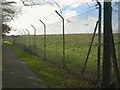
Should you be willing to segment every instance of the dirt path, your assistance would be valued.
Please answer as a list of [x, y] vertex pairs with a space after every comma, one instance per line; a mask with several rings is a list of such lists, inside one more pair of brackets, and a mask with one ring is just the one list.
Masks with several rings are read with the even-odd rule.
[[29, 68], [21, 61], [17, 57], [10, 49], [8, 46], [4, 45], [3, 46], [3, 51], [2, 66], [3, 69], [2, 74], [2, 87], [5, 88], [44, 88], [46, 87], [42, 82]]

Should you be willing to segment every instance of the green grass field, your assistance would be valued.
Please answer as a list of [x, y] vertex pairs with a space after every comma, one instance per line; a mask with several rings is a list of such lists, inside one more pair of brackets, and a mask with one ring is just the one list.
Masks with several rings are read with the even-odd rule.
[[[79, 74], [81, 78], [81, 76], [83, 69], [87, 54], [89, 47], [91, 42], [92, 34], [72, 34], [68, 35], [65, 35], [65, 61], [67, 69], [68, 69], [72, 72]], [[55, 66], [59, 66], [62, 67], [63, 63], [63, 46], [62, 35], [47, 35], [47, 40], [46, 46], [47, 50], [46, 57], [48, 62], [52, 62], [53, 63], [57, 65]], [[38, 34], [36, 37], [36, 49], [34, 49], [34, 44], [35, 44], [34, 40], [34, 36], [24, 36], [20, 37], [20, 36], [15, 38], [14, 41], [15, 42], [17, 46], [21, 46], [25, 48], [34, 53], [36, 53], [36, 55], [42, 58], [44, 58], [44, 39], [43, 35], [39, 36]], [[97, 79], [97, 47], [98, 43], [97, 40], [98, 38], [97, 33], [91, 50], [91, 52], [88, 61], [88, 63], [85, 72], [84, 77], [89, 80], [94, 81], [98, 80]], [[118, 42], [118, 38], [117, 34], [114, 34], [114, 40], [116, 48], [116, 53], [118, 57], [118, 44], [120, 44], [120, 42]], [[101, 61], [103, 57], [103, 37], [101, 40]], [[102, 60], [101, 62], [101, 68], [102, 66]], [[13, 39], [10, 40], [13, 41]], [[30, 38], [30, 42], [29, 40]]]
[[42, 80], [45, 85], [47, 85], [48, 88], [93, 88], [97, 87], [95, 85], [95, 83], [89, 81], [84, 79], [82, 79], [78, 76], [76, 76], [73, 74], [59, 67], [57, 67], [53, 64], [45, 61], [41, 58], [38, 58], [38, 57], [34, 55], [29, 52], [28, 52], [23, 49], [19, 48], [15, 46], [10, 42], [6, 41], [4, 41], [5, 44], [10, 47], [13, 52], [15, 53], [18, 58], [20, 58], [21, 62], [22, 62], [27, 65], [28, 65], [29, 68]]

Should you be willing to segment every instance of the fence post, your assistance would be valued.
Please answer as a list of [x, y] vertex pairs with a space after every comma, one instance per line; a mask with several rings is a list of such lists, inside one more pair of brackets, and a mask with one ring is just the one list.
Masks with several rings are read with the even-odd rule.
[[98, 17], [99, 22], [98, 33], [98, 61], [97, 65], [98, 63], [97, 67], [98, 65], [97, 76], [97, 82], [99, 86], [100, 83], [100, 61], [101, 57], [100, 59], [101, 53], [100, 55], [101, 51], [101, 14], [102, 16], [101, 9], [102, 11], [101, 7], [101, 3], [97, 0], [96, 0], [97, 4], [99, 7], [99, 19]]
[[88, 50], [87, 56], [85, 62], [82, 73], [82, 77], [83, 76], [85, 71], [88, 60], [91, 50], [92, 46], [95, 36], [99, 22], [98, 20], [96, 23], [96, 24], [92, 38], [92, 40], [90, 44], [90, 46]]
[[15, 46], [15, 35], [13, 33], [13, 43]]
[[111, 74], [112, 65], [113, 63], [113, 67], [115, 78], [115, 82], [113, 82], [113, 84], [117, 84], [116, 85], [120, 83], [119, 73], [118, 68], [116, 54], [115, 50], [114, 39], [112, 29], [112, 7], [111, 2], [112, 0], [109, 2], [104, 2], [104, 51], [103, 66], [103, 71], [102, 86], [103, 88], [107, 88], [111, 86], [112, 82], [111, 84], [112, 80], [111, 78], [112, 74], [111, 76], [112, 72]]
[[26, 33], [23, 29], [24, 35], [24, 49], [26, 46], [26, 40], [25, 39]]
[[16, 32], [13, 34], [14, 38], [14, 44], [15, 46], [17, 41], [16, 40], [16, 34], [14, 34], [17, 32], [13, 31]]
[[20, 45], [20, 36], [21, 38], [20, 32], [18, 32], [19, 35], [17, 36], [19, 37], [18, 40], [19, 38], [18, 42], [19, 40], [18, 45]]
[[31, 25], [34, 29], [34, 51], [36, 55], [36, 28], [32, 25]]
[[16, 35], [16, 45], [18, 45], [18, 34], [17, 31], [15, 37]]
[[40, 21], [44, 26], [44, 55], [45, 61], [47, 59], [46, 56], [46, 26], [44, 22], [40, 19]]
[[109, 88], [111, 83], [111, 55], [110, 57], [111, 53], [111, 44], [110, 41], [111, 43], [110, 36], [110, 30], [112, 26], [111, 23], [112, 23], [111, 20], [111, 15], [112, 11], [111, 6], [111, 2], [104, 2], [104, 44], [103, 59], [103, 64], [102, 79], [102, 87], [105, 88]]
[[23, 39], [22, 35], [23, 35], [22, 31], [19, 30], [19, 31], [21, 34], [21, 44], [23, 48]]
[[12, 36], [12, 42], [14, 45], [14, 33]]
[[61, 18], [63, 21], [63, 69], [66, 68], [65, 59], [65, 28], [64, 17], [57, 11], [55, 11]]
[[28, 45], [30, 48], [30, 31], [26, 29], [24, 29], [28, 32], [28, 36], [29, 40], [28, 38], [29, 45]]

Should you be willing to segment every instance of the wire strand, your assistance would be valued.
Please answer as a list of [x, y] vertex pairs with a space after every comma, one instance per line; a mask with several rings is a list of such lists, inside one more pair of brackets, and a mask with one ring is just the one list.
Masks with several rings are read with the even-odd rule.
[[[88, 5], [88, 2], [84, 4], [75, 8], [71, 9], [71, 10], [64, 13], [65, 14], [70, 12], [78, 8], [80, 8], [85, 5]], [[45, 19], [44, 21], [48, 21], [50, 19], [47, 19], [47, 17], [50, 18], [49, 17], [54, 15], [54, 13], [53, 13], [49, 15], [42, 19], [42, 20]], [[68, 5], [69, 7], [74, 4], [78, 2], [76, 2], [70, 5]], [[53, 18], [55, 18], [54, 16]], [[92, 2], [92, 4], [93, 4], [93, 3]], [[68, 7], [67, 6], [67, 8], [68, 8]]]

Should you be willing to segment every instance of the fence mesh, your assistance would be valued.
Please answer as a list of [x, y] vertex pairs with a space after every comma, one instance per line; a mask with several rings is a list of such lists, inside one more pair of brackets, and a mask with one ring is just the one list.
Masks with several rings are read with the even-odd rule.
[[[65, 64], [67, 69], [74, 73], [78, 74], [80, 77], [82, 76], [83, 68], [85, 64], [85, 61], [87, 57], [88, 51], [89, 50], [96, 24], [98, 20], [98, 10], [100, 9], [96, 9], [96, 2], [88, 3], [78, 8], [71, 9], [70, 11], [76, 10], [76, 15], [70, 15], [73, 17], [67, 18], [66, 19], [66, 15], [68, 17], [66, 14], [62, 14], [65, 19], [65, 45], [63, 45], [63, 26], [62, 19], [57, 16], [57, 14], [53, 16], [51, 16], [49, 20], [47, 19], [45, 20], [49, 21], [56, 20], [56, 16], [58, 21], [54, 23], [45, 26], [47, 27], [46, 32], [46, 45], [45, 47], [44, 35], [40, 33], [35, 37], [34, 35], [30, 35], [14, 36], [8, 37], [9, 40], [17, 45], [18, 45], [30, 51], [35, 54], [41, 58], [45, 59], [44, 55], [45, 53], [45, 49], [44, 49], [46, 46], [46, 60], [49, 62], [55, 63], [58, 66], [62, 67], [65, 62]], [[92, 46], [91, 51], [89, 56], [87, 65], [85, 70], [84, 77], [85, 78], [92, 81], [96, 81], [97, 79], [97, 72], [98, 46], [98, 28], [97, 26], [97, 31], [95, 35], [94, 41]], [[118, 45], [120, 44], [118, 40], [118, 7], [113, 4], [112, 15], [112, 27], [114, 34], [114, 41], [116, 49], [117, 61], [118, 59]], [[101, 39], [101, 61], [103, 58], [103, 34], [102, 34]], [[65, 57], [63, 57], [63, 46], [65, 46]], [[40, 28], [37, 30], [43, 32], [44, 30], [43, 26], [42, 28]], [[102, 33], [103, 33], [103, 26], [102, 27]], [[102, 69], [102, 63], [101, 65], [101, 71]], [[82, 9], [85, 8], [87, 9]], [[69, 12], [64, 12], [67, 13]], [[103, 20], [102, 23], [103, 24]]]

